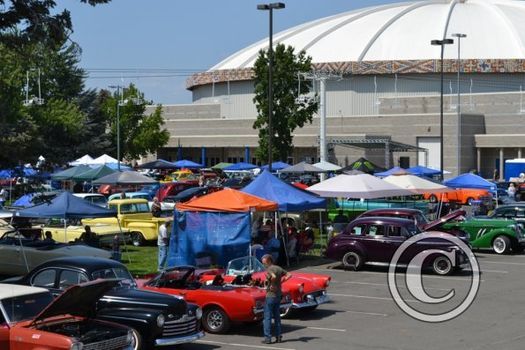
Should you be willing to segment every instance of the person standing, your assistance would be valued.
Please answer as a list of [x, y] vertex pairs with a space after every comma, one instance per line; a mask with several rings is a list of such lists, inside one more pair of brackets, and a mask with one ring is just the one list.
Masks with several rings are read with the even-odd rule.
[[169, 217], [164, 223], [160, 225], [159, 229], [158, 238], [158, 271], [164, 271], [167, 259], [167, 253], [169, 241], [168, 236], [168, 231], [171, 227], [171, 221]]
[[119, 234], [118, 233], [114, 235], [112, 243], [112, 259], [120, 262], [121, 260], [120, 240]]
[[160, 217], [161, 215], [162, 210], [161, 208], [161, 204], [158, 198], [159, 197], [155, 197], [154, 196], [153, 201], [151, 208], [151, 212], [153, 217]]
[[280, 307], [281, 298], [282, 294], [281, 283], [291, 278], [290, 274], [279, 266], [275, 265], [272, 255], [267, 254], [262, 257], [262, 262], [266, 269], [266, 299], [264, 309], [263, 327], [264, 337], [263, 344], [272, 344], [271, 337], [272, 337], [271, 326], [271, 320], [274, 318], [276, 342], [278, 343], [282, 342], [281, 328]]
[[3, 208], [5, 204], [7, 196], [7, 192], [4, 188], [0, 188], [0, 208]]

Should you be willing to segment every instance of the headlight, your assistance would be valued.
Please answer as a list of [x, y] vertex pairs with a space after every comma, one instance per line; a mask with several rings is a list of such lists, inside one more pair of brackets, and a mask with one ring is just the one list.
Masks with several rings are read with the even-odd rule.
[[202, 317], [202, 315], [203, 313], [201, 308], [197, 308], [195, 312], [195, 314], [197, 318], [197, 319], [201, 319]]
[[259, 309], [264, 307], [264, 301], [260, 300], [256, 300], [255, 304], [255, 308]]
[[70, 350], [82, 350], [83, 348], [83, 343], [81, 342], [75, 342], [71, 344]]
[[165, 322], [165, 316], [163, 314], [159, 314], [161, 315], [158, 315], [156, 322], [158, 327], [160, 328], [164, 326]]

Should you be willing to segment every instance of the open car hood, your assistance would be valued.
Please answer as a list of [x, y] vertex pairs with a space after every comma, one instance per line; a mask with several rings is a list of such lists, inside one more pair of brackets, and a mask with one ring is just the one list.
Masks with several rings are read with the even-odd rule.
[[436, 220], [430, 222], [422, 226], [421, 229], [424, 231], [432, 230], [436, 230], [439, 226], [445, 223], [466, 215], [466, 211], [461, 209], [454, 211]]
[[119, 281], [120, 280], [115, 279], [111, 280], [99, 280], [87, 282], [79, 285], [75, 285], [67, 289], [42, 311], [32, 322], [32, 324], [47, 318], [66, 314], [83, 317], [92, 317], [95, 312], [95, 304], [106, 292], [116, 286]]

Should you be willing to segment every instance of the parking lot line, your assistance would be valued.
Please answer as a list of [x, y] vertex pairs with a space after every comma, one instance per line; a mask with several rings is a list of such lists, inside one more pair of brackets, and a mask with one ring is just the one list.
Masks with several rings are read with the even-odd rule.
[[[354, 298], [369, 299], [378, 300], [393, 301], [392, 297], [383, 297], [365, 296], [361, 295], [345, 294], [338, 294], [330, 293], [331, 296], [335, 296], [346, 297]], [[418, 302], [417, 300], [409, 299], [405, 299], [405, 302]]]
[[[366, 285], [375, 286], [388, 287], [388, 284], [384, 283], [379, 283], [363, 282], [359, 282], [354, 281], [350, 282], [342, 282], [345, 284], [349, 284]], [[430, 290], [447, 291], [447, 292], [451, 289], [440, 288], [428, 287], [423, 288], [426, 290]]]
[[257, 345], [244, 344], [232, 343], [228, 343], [216, 341], [206, 340], [197, 340], [196, 343], [211, 344], [224, 345], [237, 347], [246, 348], [266, 349], [277, 350], [296, 350], [292, 348], [285, 348], [269, 346]]
[[482, 263], [495, 264], [508, 265], [512, 265], [525, 266], [525, 263], [508, 262], [490, 261], [482, 261]]
[[307, 327], [305, 328], [316, 330], [324, 330], [333, 331], [342, 332], [346, 332], [346, 329], [338, 329], [330, 328], [314, 327]]
[[364, 312], [360, 311], [346, 310], [345, 312], [349, 313], [360, 314], [374, 316], [386, 317], [389, 316], [388, 314], [380, 313]]

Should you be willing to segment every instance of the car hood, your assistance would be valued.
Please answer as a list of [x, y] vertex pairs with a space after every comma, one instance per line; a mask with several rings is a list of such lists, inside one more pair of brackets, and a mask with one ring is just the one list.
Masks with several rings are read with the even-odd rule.
[[79, 285], [75, 285], [69, 288], [60, 295], [50, 304], [33, 320], [32, 324], [51, 317], [67, 314], [75, 316], [90, 317], [95, 314], [95, 306], [98, 300], [109, 290], [117, 286], [118, 280], [97, 280], [95, 281], [87, 282]]
[[169, 310], [170, 313], [179, 314], [185, 314], [187, 305], [183, 298], [158, 292], [142, 290], [131, 287], [118, 287], [109, 291], [101, 298], [101, 302], [106, 303], [114, 307], [120, 304], [124, 307], [129, 307], [129, 305], [139, 306], [150, 309], [165, 310]]
[[441, 225], [466, 215], [466, 211], [461, 209], [459, 209], [444, 216], [436, 220], [430, 222], [426, 224], [422, 225], [421, 229], [422, 231], [435, 230]]

